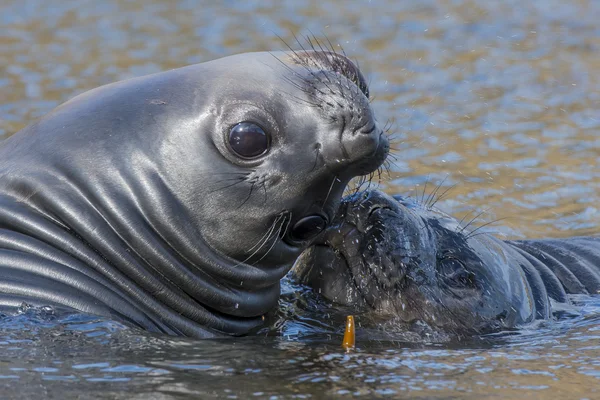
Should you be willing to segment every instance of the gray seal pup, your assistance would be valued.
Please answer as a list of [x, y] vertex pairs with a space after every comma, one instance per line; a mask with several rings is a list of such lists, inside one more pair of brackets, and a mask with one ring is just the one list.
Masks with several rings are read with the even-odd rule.
[[388, 154], [388, 139], [373, 115], [364, 78], [352, 61], [332, 51], [306, 51], [242, 54], [103, 86], [75, 97], [0, 144], [0, 307], [9, 313], [24, 303], [33, 306], [59, 306], [108, 317], [156, 332], [197, 337], [244, 334], [261, 325], [263, 315], [277, 305], [281, 278], [288, 272], [296, 258], [331, 221], [349, 179], [377, 170]]
[[600, 237], [576, 237], [565, 239], [501, 240], [487, 233], [469, 229], [445, 213], [401, 196], [393, 196], [374, 190], [355, 194], [344, 199], [337, 217], [314, 245], [302, 254], [292, 271], [296, 280], [311, 287], [330, 301], [344, 306], [347, 312], [362, 312], [383, 322], [394, 321], [400, 326], [418, 323], [459, 337], [493, 332], [551, 318], [554, 313], [569, 312], [571, 294], [597, 294], [600, 290]]

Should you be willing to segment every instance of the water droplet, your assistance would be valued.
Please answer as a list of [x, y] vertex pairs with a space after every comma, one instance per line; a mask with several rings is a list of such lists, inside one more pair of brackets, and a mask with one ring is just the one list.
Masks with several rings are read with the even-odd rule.
[[22, 302], [20, 306], [17, 311], [20, 314], [27, 312], [29, 309], [33, 308], [33, 306], [25, 302]]
[[41, 311], [46, 314], [52, 315], [54, 314], [54, 310], [52, 306], [46, 305], [41, 307]]

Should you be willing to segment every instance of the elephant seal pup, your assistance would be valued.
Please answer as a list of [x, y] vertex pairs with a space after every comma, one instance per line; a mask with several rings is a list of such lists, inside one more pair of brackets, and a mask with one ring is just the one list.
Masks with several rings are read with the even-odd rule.
[[134, 324], [147, 330], [196, 337], [209, 337], [220, 333], [242, 335], [262, 324], [262, 315], [277, 304], [282, 279], [300, 253], [331, 220], [348, 181], [355, 176], [370, 173], [379, 167], [388, 153], [388, 139], [376, 121], [368, 100], [368, 88], [358, 68], [346, 58], [333, 52], [304, 51], [242, 54], [104, 86], [79, 95], [0, 144], [0, 306], [8, 312], [23, 304], [64, 306]]
[[540, 319], [549, 319], [554, 312], [569, 310], [569, 294], [597, 294], [600, 289], [600, 237], [577, 237], [562, 239], [503, 241], [485, 233], [470, 232], [452, 217], [399, 196], [392, 197], [379, 191], [366, 191], [343, 199], [339, 214], [316, 244], [301, 255], [293, 270], [297, 280], [314, 288], [329, 300], [387, 322], [392, 321], [408, 327], [417, 322], [452, 335], [463, 336], [511, 328]]

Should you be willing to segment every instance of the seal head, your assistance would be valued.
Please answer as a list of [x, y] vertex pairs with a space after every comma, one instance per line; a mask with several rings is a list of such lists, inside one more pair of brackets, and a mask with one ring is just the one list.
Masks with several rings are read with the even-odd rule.
[[388, 141], [371, 110], [363, 77], [351, 61], [335, 53], [305, 52], [242, 54], [104, 86], [75, 97], [35, 123], [2, 142], [0, 152], [0, 303], [9, 308], [22, 303], [60, 305], [123, 320], [154, 331], [203, 337], [216, 333], [243, 334], [261, 324], [261, 316], [277, 304], [280, 279], [287, 273], [295, 259], [330, 222], [350, 178], [376, 170], [388, 154]]
[[294, 268], [294, 274], [299, 281], [309, 285], [331, 301], [354, 308], [358, 312], [363, 312], [379, 322], [392, 321], [408, 328], [417, 321], [450, 334], [464, 335], [488, 332], [529, 322], [536, 318], [536, 297], [513, 250], [503, 242], [489, 235], [471, 235], [452, 217], [399, 196], [393, 197], [379, 191], [366, 191], [346, 198], [340, 208], [340, 212], [319, 243], [307, 250], [299, 259]]

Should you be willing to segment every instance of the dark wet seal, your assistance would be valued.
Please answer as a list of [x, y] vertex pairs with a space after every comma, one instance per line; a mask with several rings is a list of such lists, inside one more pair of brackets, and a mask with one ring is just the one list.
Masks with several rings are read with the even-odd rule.
[[306, 51], [242, 54], [105, 86], [83, 93], [0, 144], [0, 304], [6, 313], [24, 304], [65, 306], [125, 322], [156, 332], [201, 337], [219, 334], [245, 334], [263, 323], [262, 315], [277, 305], [281, 280], [297, 257], [332, 219], [346, 185], [354, 176], [372, 173], [382, 164], [389, 150], [388, 139], [374, 117], [361, 72], [346, 57], [329, 52]]
[[539, 320], [548, 319], [571, 308], [569, 294], [600, 294], [600, 237], [577, 237], [562, 239], [503, 241], [489, 234], [463, 226], [455, 219], [430, 207], [399, 196], [392, 197], [380, 191], [365, 191], [344, 199], [339, 212], [320, 239], [300, 257], [293, 270], [296, 280], [310, 286], [334, 303], [344, 306], [344, 312], [361, 312], [381, 323], [395, 321], [402, 327], [417, 323], [458, 336], [471, 335], [513, 328]]

